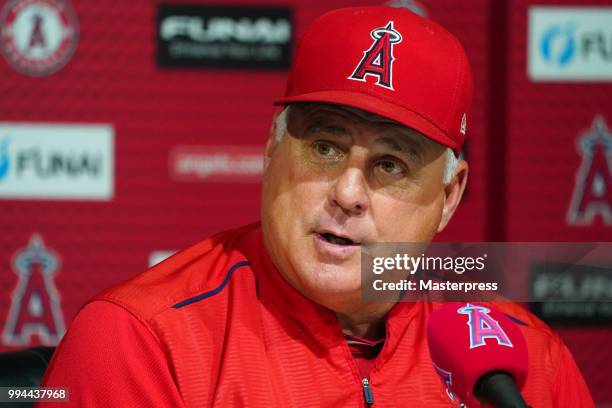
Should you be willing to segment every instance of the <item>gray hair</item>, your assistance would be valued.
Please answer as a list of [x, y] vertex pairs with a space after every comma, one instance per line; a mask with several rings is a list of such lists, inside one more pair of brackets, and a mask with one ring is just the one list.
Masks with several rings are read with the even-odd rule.
[[[447, 148], [446, 150], [445, 171], [444, 169], [443, 182], [445, 186], [450, 183], [454, 175], [455, 170], [459, 162], [459, 158], [457, 158], [451, 148]], [[275, 124], [275, 137], [277, 141], [281, 141], [287, 129], [287, 117], [289, 112], [290, 106], [286, 106], [280, 114], [276, 117]]]

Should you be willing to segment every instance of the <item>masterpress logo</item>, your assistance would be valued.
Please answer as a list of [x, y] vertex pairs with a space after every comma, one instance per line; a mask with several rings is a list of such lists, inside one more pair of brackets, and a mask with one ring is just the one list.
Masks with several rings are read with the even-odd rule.
[[528, 76], [533, 81], [612, 81], [612, 7], [560, 7], [534, 6], [529, 9], [528, 48]]
[[0, 123], [0, 199], [55, 199], [108, 200], [112, 198], [114, 189], [114, 156], [113, 152], [114, 138], [113, 127], [106, 125], [67, 125], [19, 123]]

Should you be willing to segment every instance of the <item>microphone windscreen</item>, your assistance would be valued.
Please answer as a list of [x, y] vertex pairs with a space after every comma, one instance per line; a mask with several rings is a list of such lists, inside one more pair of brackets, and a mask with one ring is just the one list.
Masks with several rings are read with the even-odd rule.
[[528, 364], [528, 356], [526, 343], [518, 325], [505, 315], [488, 305], [471, 303], [451, 303], [431, 313], [428, 322], [428, 341], [430, 353], [436, 370], [450, 392], [450, 397], [457, 397], [469, 407], [488, 407], [475, 397], [474, 388], [479, 379], [486, 374], [498, 371], [506, 372], [514, 378], [518, 391], [522, 389], [526, 381]]

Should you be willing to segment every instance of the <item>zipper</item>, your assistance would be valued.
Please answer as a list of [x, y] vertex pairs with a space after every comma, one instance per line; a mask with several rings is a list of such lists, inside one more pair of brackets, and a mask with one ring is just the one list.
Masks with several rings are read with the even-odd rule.
[[374, 398], [371, 387], [370, 386], [369, 381], [367, 378], [363, 378], [362, 381], [363, 392], [365, 401], [368, 406], [372, 405], [374, 402]]

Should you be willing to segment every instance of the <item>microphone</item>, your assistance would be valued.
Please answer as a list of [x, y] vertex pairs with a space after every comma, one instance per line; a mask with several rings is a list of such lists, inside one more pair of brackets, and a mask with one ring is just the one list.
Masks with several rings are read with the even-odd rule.
[[454, 400], [458, 398], [470, 408], [478, 407], [513, 408], [528, 408], [519, 391], [525, 385], [527, 374], [528, 358], [526, 342], [518, 326], [504, 314], [488, 306], [470, 303], [452, 303], [433, 312], [429, 318], [427, 331], [429, 349], [435, 369], [446, 386], [449, 397]]

